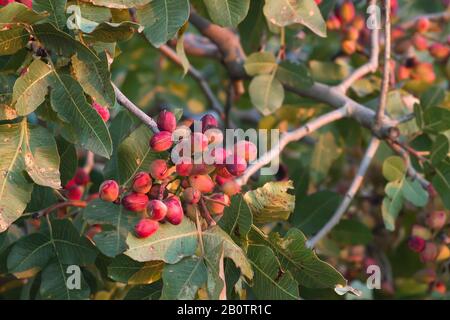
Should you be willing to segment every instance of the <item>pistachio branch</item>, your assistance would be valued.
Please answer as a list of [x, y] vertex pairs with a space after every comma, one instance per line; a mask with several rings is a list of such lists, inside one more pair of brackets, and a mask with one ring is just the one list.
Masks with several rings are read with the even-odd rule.
[[69, 207], [73, 207], [84, 208], [87, 206], [87, 202], [82, 200], [68, 200], [70, 201], [60, 202], [52, 205], [47, 208], [43, 209], [32, 214], [32, 218], [34, 219], [38, 219], [49, 214], [50, 213], [58, 209]]
[[[221, 104], [200, 71], [199, 71], [191, 65], [190, 65], [188, 70], [188, 74], [192, 76], [192, 78], [196, 80], [200, 87], [203, 92], [211, 104], [212, 108], [220, 114], [224, 113], [223, 112], [223, 108]], [[162, 54], [168, 58], [177, 65], [182, 66], [182, 62], [180, 58], [173, 49], [166, 45], [162, 45], [159, 49]]]
[[114, 83], [112, 83], [112, 85], [114, 89], [118, 103], [124, 107], [150, 128], [154, 133], [158, 133], [159, 131], [157, 124], [153, 118], [149, 116], [131, 101], [128, 99]]
[[341, 218], [348, 208], [359, 189], [361, 185], [369, 167], [372, 160], [378, 149], [380, 144], [380, 140], [373, 136], [367, 148], [364, 156], [357, 173], [352, 182], [343, 200], [331, 218], [322, 228], [317, 234], [307, 241], [307, 246], [310, 248], [314, 247], [324, 236], [328, 234], [335, 225], [338, 224]]

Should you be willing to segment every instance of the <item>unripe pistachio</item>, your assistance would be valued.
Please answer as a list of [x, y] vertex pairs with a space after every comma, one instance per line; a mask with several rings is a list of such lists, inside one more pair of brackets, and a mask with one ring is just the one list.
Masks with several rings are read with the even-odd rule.
[[225, 166], [218, 166], [217, 165], [216, 172], [217, 175], [227, 179], [233, 178], [234, 177], [233, 174], [231, 174]]
[[166, 220], [170, 223], [174, 225], [176, 225], [180, 224], [183, 218], [184, 214], [179, 198], [176, 196], [172, 196], [167, 199], [164, 202], [168, 208], [166, 216]]
[[349, 40], [356, 41], [359, 37], [359, 30], [357, 28], [353, 27], [349, 27], [345, 32], [345, 38]]
[[230, 199], [227, 194], [218, 193], [211, 195], [211, 197], [212, 201], [207, 201], [208, 205], [208, 207], [211, 213], [217, 215], [222, 215], [226, 205], [227, 207], [231, 204]]
[[422, 17], [423, 18], [419, 18], [416, 22], [416, 28], [417, 32], [422, 33], [424, 33], [428, 31], [430, 26], [430, 22], [428, 18]]
[[346, 24], [352, 22], [355, 17], [356, 11], [354, 5], [352, 1], [345, 1], [340, 8], [339, 13], [339, 17], [341, 18], [342, 22]]
[[243, 174], [247, 168], [247, 163], [244, 158], [241, 157], [237, 155], [232, 155], [227, 158], [226, 163], [226, 168], [231, 174], [235, 176], [239, 176]]
[[219, 165], [224, 165], [226, 162], [226, 158], [232, 154], [230, 151], [221, 147], [216, 147], [211, 150], [210, 154], [214, 161], [214, 164]]
[[182, 161], [176, 165], [176, 171], [179, 176], [181, 176], [185, 177], [190, 175], [191, 171], [192, 171], [193, 165], [190, 160], [188, 161]]
[[409, 248], [413, 251], [419, 253], [423, 251], [425, 247], [426, 243], [424, 239], [420, 237], [416, 236], [413, 236], [409, 238], [408, 243]]
[[173, 144], [172, 137], [172, 133], [167, 131], [161, 131], [161, 132], [154, 134], [150, 140], [150, 147], [156, 152], [162, 152], [167, 150], [171, 148]]
[[257, 149], [256, 145], [252, 142], [244, 140], [241, 140], [236, 143], [234, 147], [234, 154], [239, 156], [240, 157], [245, 159], [245, 161], [249, 162], [254, 161], [257, 157]]
[[357, 15], [352, 23], [352, 25], [356, 30], [360, 31], [364, 29], [366, 25], [365, 21], [363, 17], [358, 15], [358, 17]]
[[216, 183], [220, 186], [222, 186], [227, 182], [231, 180], [233, 178], [225, 178], [219, 175], [216, 175], [215, 178]]
[[183, 193], [183, 198], [186, 204], [196, 204], [200, 201], [201, 197], [201, 192], [198, 190], [192, 187], [188, 187], [190, 188], [186, 188]]
[[212, 115], [210, 114], [206, 114], [201, 118], [202, 128], [202, 132], [205, 132], [208, 128], [217, 127], [218, 127], [218, 122], [216, 118]]
[[420, 257], [421, 261], [425, 263], [428, 262], [434, 262], [438, 254], [438, 248], [436, 244], [432, 242], [426, 242], [425, 247], [423, 250], [422, 252], [421, 250]]
[[446, 213], [445, 211], [435, 211], [428, 213], [426, 217], [426, 223], [428, 227], [435, 230], [439, 230], [443, 228], [446, 223], [447, 218]]
[[443, 44], [439, 43], [434, 43], [429, 47], [429, 51], [432, 56], [438, 60], [443, 60], [447, 59], [450, 54], [450, 48], [447, 46]]
[[427, 62], [420, 62], [413, 70], [412, 77], [418, 80], [420, 80], [430, 84], [434, 82], [436, 80], [436, 76], [434, 72], [434, 68], [432, 64]]
[[155, 179], [158, 180], [164, 180], [166, 177], [168, 169], [168, 166], [166, 161], [162, 159], [155, 159], [150, 165], [149, 171], [151, 176]]
[[139, 212], [145, 210], [147, 206], [149, 200], [147, 195], [139, 193], [134, 193], [134, 192], [125, 196], [122, 200], [122, 204], [128, 211]]
[[210, 173], [214, 171], [215, 167], [211, 165], [208, 165], [203, 163], [199, 164], [194, 164], [190, 173], [190, 175], [205, 175]]
[[158, 117], [157, 123], [158, 127], [161, 131], [166, 131], [171, 133], [176, 130], [177, 123], [175, 115], [171, 112], [166, 110], [162, 110], [164, 111], [161, 111]]
[[234, 180], [230, 180], [230, 181], [225, 182], [223, 186], [222, 187], [222, 191], [230, 197], [241, 192], [241, 188], [239, 184], [235, 181]]
[[215, 185], [210, 176], [208, 175], [194, 175], [189, 177], [189, 182], [192, 187], [198, 190], [202, 193], [208, 193], [212, 192], [215, 186]]
[[157, 231], [159, 227], [159, 223], [157, 221], [149, 219], [141, 219], [135, 227], [135, 232], [137, 237], [142, 238], [146, 238], [152, 235]]
[[84, 192], [84, 188], [81, 186], [76, 185], [74, 186], [73, 186], [67, 190], [67, 198], [70, 200], [80, 200], [82, 197]]
[[105, 180], [100, 186], [99, 191], [99, 195], [100, 197], [103, 201], [112, 202], [116, 201], [119, 195], [119, 186], [117, 182], [113, 180]]
[[337, 16], [333, 15], [332, 15], [327, 19], [326, 26], [327, 24], [327, 29], [332, 30], [339, 30], [341, 27], [341, 21]]
[[217, 128], [208, 128], [204, 133], [207, 138], [209, 143], [217, 145], [222, 143], [224, 138], [221, 130]]
[[68, 190], [69, 189], [72, 187], [77, 185], [77, 183], [76, 183], [74, 178], [71, 179], [64, 185], [64, 189]]
[[415, 48], [419, 51], [424, 51], [428, 49], [428, 43], [427, 39], [423, 36], [419, 34], [416, 34], [413, 38], [413, 44]]
[[445, 283], [441, 281], [437, 281], [431, 285], [431, 290], [436, 293], [443, 295], [445, 295], [447, 291], [447, 289]]
[[157, 200], [150, 200], [147, 207], [148, 211], [152, 220], [159, 221], [163, 220], [166, 216], [168, 209], [166, 205], [163, 201]]
[[78, 168], [75, 174], [74, 178], [74, 182], [78, 185], [83, 186], [87, 185], [90, 181], [90, 178], [87, 172], [82, 168]]
[[411, 69], [410, 69], [405, 66], [402, 65], [398, 67], [397, 73], [397, 80], [400, 81], [406, 80], [410, 78], [411, 74]]
[[93, 101], [92, 106], [97, 112], [103, 120], [105, 122], [107, 122], [110, 118], [110, 113], [108, 108], [101, 105], [96, 102], [94, 102]]
[[152, 186], [152, 180], [149, 174], [145, 172], [138, 172], [140, 173], [136, 174], [133, 180], [132, 188], [134, 192], [141, 193], [148, 193], [150, 190]]

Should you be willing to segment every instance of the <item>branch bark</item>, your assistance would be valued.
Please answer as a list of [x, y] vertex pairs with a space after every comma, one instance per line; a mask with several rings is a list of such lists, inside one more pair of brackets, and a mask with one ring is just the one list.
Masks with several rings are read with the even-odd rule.
[[132, 102], [128, 99], [114, 83], [112, 83], [116, 96], [117, 101], [124, 107], [133, 114], [151, 129], [154, 133], [158, 133], [159, 131], [157, 124], [154, 120], [154, 119], [149, 116]]
[[373, 136], [368, 146], [355, 178], [354, 178], [350, 187], [346, 194], [344, 199], [332, 217], [314, 237], [307, 241], [307, 247], [311, 248], [315, 246], [324, 236], [328, 234], [331, 230], [340, 220], [343, 215], [347, 210], [352, 201], [359, 189], [361, 185], [369, 167], [372, 160], [378, 149], [380, 144], [380, 140]]

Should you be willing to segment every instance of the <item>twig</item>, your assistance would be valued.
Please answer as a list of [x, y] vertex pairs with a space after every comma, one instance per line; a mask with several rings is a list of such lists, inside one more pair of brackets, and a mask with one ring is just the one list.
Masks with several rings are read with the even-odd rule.
[[209, 226], [213, 226], [217, 224], [216, 223], [214, 219], [212, 218], [204, 200], [205, 199], [200, 199], [201, 213], [203, 218], [205, 219]]
[[401, 29], [407, 30], [414, 27], [416, 23], [418, 20], [423, 18], [427, 19], [431, 21], [440, 22], [448, 22], [450, 19], [450, 11], [445, 11], [436, 13], [421, 15], [417, 16], [410, 20], [404, 22], [398, 25], [398, 27], [403, 28]]
[[275, 146], [249, 166], [243, 175], [236, 180], [238, 184], [242, 185], [246, 184], [249, 178], [260, 169], [271, 162], [274, 158], [278, 157], [282, 150], [291, 142], [299, 140], [309, 134], [324, 126], [333, 122], [339, 120], [348, 116], [348, 106], [344, 106], [325, 114], [311, 121], [299, 128], [293, 131], [284, 134]]
[[[213, 109], [221, 114], [223, 113], [223, 108], [216, 96], [211, 89], [209, 85], [201, 73], [191, 65], [188, 70], [188, 74], [192, 76], [197, 82], [210, 103]], [[173, 49], [166, 45], [162, 45], [159, 49], [162, 54], [178, 65], [182, 67], [182, 63], [179, 57]]]
[[87, 202], [82, 200], [69, 200], [69, 201], [57, 203], [49, 207], [36, 212], [32, 214], [32, 218], [34, 219], [38, 219], [43, 216], [47, 215], [53, 211], [61, 208], [70, 207], [75, 207], [84, 208], [87, 206]]
[[199, 212], [198, 208], [196, 206], [195, 214], [196, 212], [196, 226], [199, 240], [200, 246], [201, 256], [203, 257], [205, 253], [203, 239], [202, 230], [200, 221]]
[[[369, 61], [365, 64], [356, 69], [353, 73], [349, 75], [349, 77], [342, 81], [342, 83], [337, 86], [335, 88], [343, 93], [346, 93], [349, 88], [353, 85], [353, 83], [367, 75], [369, 73], [374, 73], [377, 71], [379, 63], [379, 53], [380, 49], [379, 42], [379, 28], [374, 28], [371, 32], [371, 49]], [[375, 0], [371, 0], [369, 5], [375, 5], [377, 1]]]
[[88, 174], [91, 172], [94, 167], [95, 163], [95, 156], [93, 152], [88, 150], [86, 154], [86, 162], [83, 169]]
[[120, 104], [133, 114], [151, 129], [154, 133], [158, 133], [160, 131], [159, 130], [156, 123], [153, 118], [149, 116], [126, 97], [114, 83], [112, 83], [113, 87], [114, 88], [117, 100]]
[[355, 196], [361, 185], [371, 162], [375, 154], [378, 149], [380, 144], [380, 140], [376, 137], [372, 137], [356, 175], [342, 202], [332, 217], [322, 228], [314, 237], [307, 241], [307, 246], [310, 248], [314, 247], [325, 235], [329, 233], [334, 226], [338, 223], [343, 215], [346, 211]]
[[387, 97], [389, 89], [390, 75], [391, 66], [390, 62], [391, 56], [391, 29], [390, 8], [391, 0], [384, 0], [385, 26], [384, 35], [385, 39], [384, 58], [384, 69], [383, 73], [382, 86], [380, 96], [380, 100], [376, 116], [376, 126], [379, 126], [382, 122], [385, 115], [385, 111], [387, 102]]

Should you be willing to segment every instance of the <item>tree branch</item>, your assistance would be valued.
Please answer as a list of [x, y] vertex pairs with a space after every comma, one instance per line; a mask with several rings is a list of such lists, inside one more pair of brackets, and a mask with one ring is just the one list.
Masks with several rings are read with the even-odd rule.
[[380, 96], [380, 100], [376, 116], [376, 126], [379, 126], [382, 122], [385, 115], [385, 111], [387, 102], [387, 97], [389, 89], [390, 76], [391, 64], [390, 66], [391, 52], [391, 25], [390, 12], [391, 0], [384, 0], [385, 26], [385, 30], [384, 35], [385, 39], [384, 60], [384, 69], [382, 82], [382, 86]]
[[279, 156], [282, 151], [290, 142], [297, 141], [309, 134], [328, 124], [341, 119], [347, 117], [349, 109], [345, 106], [325, 114], [309, 122], [296, 130], [286, 133], [282, 136], [279, 142], [266, 153], [258, 158], [255, 162], [250, 165], [242, 176], [235, 180], [240, 185], [246, 184], [249, 178], [260, 169], [271, 162], [275, 158]]
[[349, 189], [346, 194], [344, 199], [332, 217], [322, 228], [314, 237], [307, 241], [307, 247], [311, 248], [315, 246], [325, 235], [329, 233], [334, 226], [338, 223], [343, 215], [347, 210], [352, 201], [359, 189], [361, 185], [372, 160], [378, 149], [380, 144], [380, 140], [376, 137], [372, 137], [359, 168], [357, 173]]
[[[191, 65], [189, 66], [188, 72], [197, 82], [210, 103], [211, 103], [212, 108], [220, 114], [224, 113], [222, 105], [219, 101], [216, 96], [211, 89], [209, 85], [201, 73]], [[178, 65], [182, 67], [182, 63], [179, 57], [173, 49], [166, 45], [162, 45], [159, 49], [162, 54]]]
[[75, 207], [84, 208], [87, 206], [87, 202], [82, 200], [71, 200], [67, 201], [54, 204], [49, 207], [36, 212], [32, 216], [33, 219], [38, 219], [43, 216], [45, 216], [54, 211], [61, 208], [71, 207]]
[[[378, 68], [379, 62], [379, 53], [380, 49], [379, 42], [379, 28], [374, 28], [371, 32], [371, 49], [369, 61], [365, 64], [356, 69], [349, 77], [342, 81], [342, 83], [335, 87], [337, 90], [345, 94], [353, 84], [353, 83], [370, 73], [375, 73]], [[375, 5], [377, 1], [375, 0], [371, 0], [369, 5]]]
[[116, 96], [117, 101], [124, 107], [133, 114], [151, 129], [154, 133], [158, 133], [160, 131], [159, 130], [156, 123], [153, 118], [149, 116], [126, 97], [114, 83], [112, 83]]

